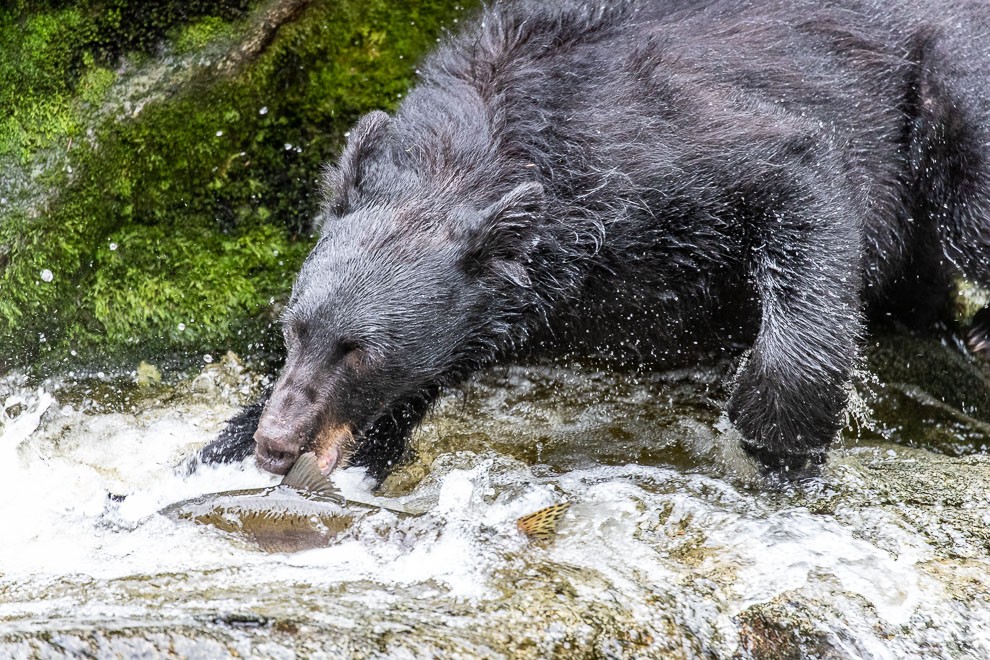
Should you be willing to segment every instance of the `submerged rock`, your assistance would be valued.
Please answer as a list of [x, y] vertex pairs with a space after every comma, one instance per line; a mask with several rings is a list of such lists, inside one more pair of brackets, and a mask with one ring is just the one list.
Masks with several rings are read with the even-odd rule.
[[955, 456], [990, 452], [990, 361], [968, 354], [949, 338], [939, 341], [907, 335], [884, 334], [872, 340], [866, 353], [871, 377], [864, 380], [859, 389], [871, 411], [875, 429], [883, 437], [896, 437], [899, 442]]

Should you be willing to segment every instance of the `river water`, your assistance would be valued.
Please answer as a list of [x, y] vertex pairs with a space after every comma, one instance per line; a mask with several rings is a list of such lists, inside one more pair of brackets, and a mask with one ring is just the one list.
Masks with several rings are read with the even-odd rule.
[[[168, 384], [137, 387], [130, 374], [77, 376], [42, 382], [8, 374], [0, 389], [0, 657], [226, 656], [265, 657], [794, 657], [990, 657], [990, 431], [978, 405], [866, 373], [858, 384], [847, 428], [820, 475], [769, 483], [741, 457], [718, 405], [726, 397], [724, 367], [662, 374], [630, 373], [585, 365], [517, 366], [488, 373], [446, 398], [413, 439], [417, 457], [387, 480], [379, 493], [427, 514], [407, 519], [385, 511], [366, 517], [332, 546], [290, 554], [266, 554], [242, 539], [159, 515], [161, 507], [202, 493], [264, 486], [277, 481], [251, 464], [205, 467], [188, 476], [177, 465], [215, 434], [225, 419], [256, 393], [260, 381], [228, 358], [191, 377], [167, 377]], [[563, 499], [572, 503], [552, 543], [534, 546], [515, 530], [517, 517]], [[367, 493], [373, 486], [360, 469], [346, 469], [335, 476], [344, 493]], [[963, 371], [986, 384], [985, 373], [970, 361]]]

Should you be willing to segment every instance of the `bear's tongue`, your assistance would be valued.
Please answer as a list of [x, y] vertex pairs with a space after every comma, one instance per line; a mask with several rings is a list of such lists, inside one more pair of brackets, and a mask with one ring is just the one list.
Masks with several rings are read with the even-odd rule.
[[317, 465], [324, 475], [329, 475], [337, 466], [345, 450], [353, 440], [353, 433], [348, 425], [342, 424], [328, 427], [321, 431], [315, 440], [313, 448], [316, 457]]

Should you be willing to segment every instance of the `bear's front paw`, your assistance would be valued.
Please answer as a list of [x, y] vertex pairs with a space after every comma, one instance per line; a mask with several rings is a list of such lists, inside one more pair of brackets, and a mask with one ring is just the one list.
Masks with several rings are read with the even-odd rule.
[[824, 464], [827, 456], [824, 448], [807, 453], [776, 453], [764, 448], [755, 446], [744, 441], [742, 445], [743, 450], [762, 468], [768, 472], [794, 474], [804, 473], [807, 468], [812, 468]]
[[772, 375], [765, 369], [755, 368], [752, 360], [741, 373], [728, 406], [729, 419], [743, 436], [743, 449], [766, 469], [777, 472], [802, 469], [808, 465], [818, 465], [824, 462], [826, 449], [840, 430], [842, 412], [846, 401], [845, 388], [835, 381], [817, 383], [809, 381], [786, 371], [779, 371]]

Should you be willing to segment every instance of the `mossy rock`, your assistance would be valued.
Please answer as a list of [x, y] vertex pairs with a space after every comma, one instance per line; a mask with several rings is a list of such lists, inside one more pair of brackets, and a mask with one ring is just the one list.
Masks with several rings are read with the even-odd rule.
[[318, 211], [320, 167], [339, 151], [344, 134], [360, 114], [376, 108], [391, 109], [414, 80], [416, 62], [465, 10], [464, 3], [430, 0], [397, 3], [378, 0], [179, 1], [99, 0], [30, 3], [22, 0], [0, 12], [0, 98], [13, 101], [0, 114], [0, 370], [33, 365], [44, 370], [71, 362], [115, 361], [233, 350], [256, 355], [279, 350], [269, 327], [313, 238], [308, 227]]

